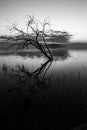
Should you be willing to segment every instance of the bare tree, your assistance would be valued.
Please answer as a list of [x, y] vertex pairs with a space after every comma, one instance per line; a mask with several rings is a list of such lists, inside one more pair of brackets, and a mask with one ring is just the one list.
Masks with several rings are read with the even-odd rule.
[[[22, 30], [24, 29], [19, 28], [17, 24], [14, 22], [15, 23], [11, 23], [10, 29], [11, 33], [13, 31], [17, 32], [17, 35], [11, 37], [7, 37], [7, 40], [11, 40], [12, 41], [10, 45], [9, 44], [8, 48], [11, 47], [16, 46], [18, 50], [20, 47], [21, 49], [28, 48], [29, 45], [32, 45], [41, 51], [41, 53], [43, 53], [48, 59], [52, 60], [53, 58], [53, 57], [50, 50], [47, 45], [46, 40], [47, 35], [46, 28], [46, 27], [51, 25], [49, 25], [49, 21], [48, 23], [45, 19], [42, 23], [36, 20], [35, 19], [34, 17], [29, 15], [28, 18], [26, 25], [26, 31]], [[38, 27], [42, 26], [41, 27], [41, 28]], [[50, 32], [50, 29], [49, 30]]]

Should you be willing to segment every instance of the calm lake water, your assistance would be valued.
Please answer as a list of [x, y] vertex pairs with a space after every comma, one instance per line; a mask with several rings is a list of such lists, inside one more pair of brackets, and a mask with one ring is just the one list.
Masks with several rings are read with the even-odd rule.
[[62, 49], [60, 50], [56, 50], [52, 51], [54, 58], [55, 59], [51, 62], [52, 61], [47, 61], [47, 59], [38, 52], [30, 52], [25, 54], [21, 52], [21, 53], [16, 54], [0, 55], [0, 118], [1, 122], [3, 122], [7, 123], [8, 127], [14, 129], [16, 129], [17, 125], [21, 130], [25, 128], [26, 129], [43, 129], [43, 130], [47, 129], [51, 130], [52, 129], [67, 130], [71, 130], [76, 127], [82, 124], [86, 124], [87, 122], [87, 51], [85, 50], [70, 50]]

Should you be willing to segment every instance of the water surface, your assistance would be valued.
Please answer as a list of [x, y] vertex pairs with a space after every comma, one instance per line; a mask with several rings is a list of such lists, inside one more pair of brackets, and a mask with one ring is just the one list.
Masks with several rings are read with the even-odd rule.
[[26, 55], [21, 53], [16, 54], [0, 55], [0, 98], [1, 114], [0, 118], [5, 121], [9, 120], [8, 121], [8, 126], [11, 127], [15, 124], [15, 128], [18, 124], [21, 129], [25, 128], [44, 129], [49, 129], [53, 128], [62, 130], [62, 129], [66, 130], [71, 129], [82, 124], [83, 124], [87, 123], [87, 51], [85, 50], [68, 50], [64, 49], [58, 50], [57, 49], [52, 51], [54, 58], [53, 62], [47, 60], [44, 56], [39, 53], [41, 52], [30, 52]]

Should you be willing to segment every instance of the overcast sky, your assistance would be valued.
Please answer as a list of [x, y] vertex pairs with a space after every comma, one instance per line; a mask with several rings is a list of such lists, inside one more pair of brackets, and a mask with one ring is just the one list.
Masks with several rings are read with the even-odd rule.
[[28, 14], [33, 15], [37, 18], [37, 19], [42, 20], [47, 17], [49, 17], [51, 23], [54, 29], [67, 31], [71, 33], [72, 34], [74, 34], [73, 39], [76, 40], [87, 40], [87, 0], [0, 0], [0, 34], [7, 33], [7, 31], [5, 31], [5, 26], [9, 25], [8, 24], [7, 18], [8, 19], [13, 22], [14, 21], [20, 22], [23, 27], [24, 20]]

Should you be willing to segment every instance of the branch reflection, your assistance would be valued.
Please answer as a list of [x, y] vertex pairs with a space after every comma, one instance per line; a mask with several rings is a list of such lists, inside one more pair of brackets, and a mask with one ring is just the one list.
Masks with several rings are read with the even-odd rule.
[[20, 66], [18, 66], [15, 68], [11, 68], [5, 64], [3, 65], [2, 69], [4, 73], [5, 74], [9, 76], [10, 78], [18, 80], [17, 81], [17, 86], [13, 87], [9, 89], [8, 88], [8, 92], [11, 92], [19, 90], [24, 87], [27, 87], [32, 96], [37, 92], [38, 88], [46, 88], [48, 87], [49, 79], [51, 78], [47, 78], [46, 75], [46, 74], [52, 63], [52, 60], [49, 60], [47, 61], [38, 68], [32, 72], [29, 71], [24, 65]]

